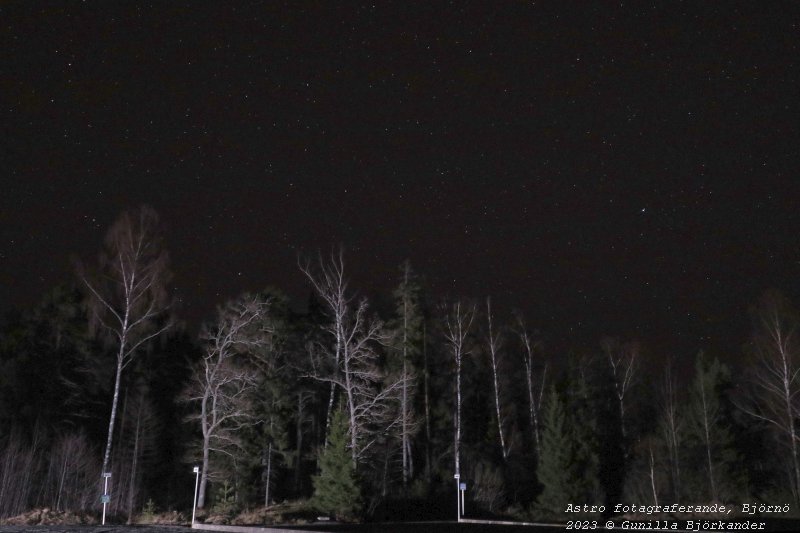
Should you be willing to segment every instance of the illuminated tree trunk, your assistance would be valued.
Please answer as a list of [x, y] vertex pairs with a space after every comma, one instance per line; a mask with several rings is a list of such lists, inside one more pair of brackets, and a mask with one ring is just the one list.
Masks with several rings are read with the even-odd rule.
[[501, 339], [499, 335], [495, 335], [493, 328], [493, 319], [491, 309], [490, 299], [488, 297], [486, 302], [487, 306], [488, 335], [487, 342], [489, 352], [492, 374], [493, 391], [497, 428], [502, 456], [505, 462], [508, 457], [508, 450], [506, 446], [503, 419], [501, 410], [500, 393], [498, 379], [498, 354], [501, 344]]
[[456, 369], [456, 383], [454, 413], [454, 463], [455, 475], [460, 476], [460, 451], [462, 427], [461, 422], [462, 391], [461, 382], [463, 357], [469, 354], [466, 348], [466, 341], [474, 316], [474, 307], [468, 307], [459, 301], [454, 304], [450, 310], [446, 310], [445, 319], [445, 337], [452, 354]]
[[162, 248], [157, 214], [151, 208], [143, 207], [136, 213], [124, 212], [111, 228], [106, 238], [106, 250], [101, 260], [100, 275], [93, 279], [82, 273], [81, 278], [91, 294], [91, 305], [93, 309], [93, 327], [109, 337], [117, 344], [115, 381], [106, 444], [103, 456], [102, 472], [109, 471], [122, 371], [135, 358], [139, 347], [167, 330], [172, 324], [168, 321], [160, 327], [155, 326], [156, 321], [163, 316], [169, 305], [165, 285], [170, 276], [166, 252]]
[[539, 421], [539, 415], [541, 408], [546, 381], [547, 365], [544, 366], [539, 384], [537, 393], [537, 386], [534, 382], [534, 352], [535, 346], [528, 333], [522, 316], [517, 316], [518, 334], [525, 350], [523, 357], [525, 368], [526, 388], [528, 403], [529, 427], [531, 428], [532, 438], [534, 443], [536, 456], [540, 456], [541, 444], [541, 433]]

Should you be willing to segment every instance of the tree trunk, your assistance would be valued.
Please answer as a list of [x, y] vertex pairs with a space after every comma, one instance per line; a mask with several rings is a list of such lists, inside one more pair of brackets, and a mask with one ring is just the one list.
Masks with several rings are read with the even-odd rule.
[[651, 485], [652, 494], [653, 494], [654, 505], [658, 507], [658, 499], [655, 480], [654, 455], [653, 457], [652, 443], [649, 447], [649, 470]]
[[[324, 436], [325, 434], [327, 437], [328, 429], [330, 426], [331, 420], [335, 397], [335, 383], [331, 383], [330, 386], [329, 398], [328, 402], [326, 418]], [[324, 439], [323, 447], [327, 447], [327, 438]]]
[[269, 506], [269, 498], [271, 475], [271, 467], [272, 445], [271, 441], [268, 446], [267, 455], [266, 473], [265, 490], [265, 502], [264, 504], [265, 508]]
[[115, 376], [114, 392], [112, 402], [112, 407], [109, 420], [107, 439], [106, 445], [103, 458], [102, 473], [108, 472], [108, 469], [112, 447], [113, 435], [114, 428], [118, 403], [123, 360], [122, 356], [124, 348], [124, 343], [121, 343], [120, 350], [117, 360], [117, 366]]
[[294, 475], [294, 490], [296, 493], [299, 489], [300, 468], [302, 453], [302, 438], [303, 434], [302, 430], [303, 416], [303, 398], [302, 393], [298, 393], [298, 408], [296, 432], [296, 461]]
[[352, 460], [354, 468], [357, 468], [357, 440], [358, 436], [357, 427], [355, 398], [353, 396], [353, 386], [351, 382], [351, 374], [349, 364], [350, 363], [348, 354], [343, 355], [344, 370], [345, 390], [347, 398], [347, 404], [350, 427], [350, 440]]
[[129, 486], [128, 503], [128, 518], [127, 523], [132, 524], [135, 505], [136, 481], [139, 450], [141, 413], [142, 409], [143, 395], [140, 400], [140, 404], [138, 408], [134, 439], [134, 445]]
[[383, 469], [382, 482], [381, 495], [385, 498], [387, 494], [388, 490], [388, 472], [390, 452], [390, 444], [387, 439], [385, 454], [384, 455], [384, 462]]
[[701, 383], [700, 389], [703, 411], [703, 419], [704, 441], [706, 451], [707, 465], [709, 481], [711, 501], [715, 502], [718, 501], [718, 497], [715, 477], [714, 474], [712, 458], [711, 441], [710, 433], [711, 433], [708, 408], [706, 398], [706, 390], [705, 385]]
[[461, 426], [461, 361], [459, 356], [457, 359], [456, 402], [455, 425], [455, 440], [454, 445], [455, 467], [455, 474], [460, 477], [460, 448]]
[[203, 453], [199, 491], [198, 489], [197, 508], [199, 509], [203, 509], [205, 504], [205, 496], [207, 487], [208, 477], [209, 455], [209, 447], [208, 442], [204, 439]]
[[487, 297], [488, 340], [488, 344], [491, 362], [493, 383], [493, 388], [497, 427], [502, 456], [504, 461], [507, 461], [508, 452], [505, 442], [500, 402], [500, 395], [498, 379], [498, 370], [497, 353], [499, 345], [499, 338], [494, 336], [490, 301]]
[[677, 502], [680, 498], [680, 474], [679, 451], [679, 431], [677, 419], [677, 410], [675, 394], [675, 385], [672, 376], [671, 364], [666, 367], [663, 395], [664, 395], [664, 439], [666, 442], [668, 453], [671, 486], [673, 500]]

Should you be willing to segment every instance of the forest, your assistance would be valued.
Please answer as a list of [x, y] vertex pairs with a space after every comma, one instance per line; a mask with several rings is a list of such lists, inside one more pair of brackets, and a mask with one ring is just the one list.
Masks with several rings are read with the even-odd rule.
[[347, 520], [454, 518], [456, 481], [466, 484], [466, 515], [562, 519], [569, 505], [745, 503], [800, 504], [800, 427], [800, 346], [797, 341], [797, 317], [787, 298], [772, 290], [752, 305], [749, 341], [738, 356], [697, 352], [691, 365], [668, 354], [656, 354], [637, 339], [601, 338], [593, 349], [552, 353], [531, 317], [493, 307], [491, 297], [436, 299], [426, 289], [424, 278], [408, 261], [397, 267], [394, 293], [369, 302], [348, 275], [346, 251], [339, 248], [298, 257], [297, 274], [308, 282], [309, 300], [296, 303], [267, 283], [220, 305], [202, 326], [185, 325], [170, 295], [171, 272], [158, 215], [148, 206], [121, 214], [108, 232], [98, 260], [77, 263], [71, 282], [49, 289], [36, 306], [11, 312], [0, 329], [0, 519], [38, 508], [99, 511], [104, 472], [111, 473], [109, 513], [116, 521], [133, 521], [146, 509], [191, 511], [195, 482], [194, 466], [200, 466], [197, 506], [203, 513], [235, 514], [285, 501], [301, 501], [315, 512]]

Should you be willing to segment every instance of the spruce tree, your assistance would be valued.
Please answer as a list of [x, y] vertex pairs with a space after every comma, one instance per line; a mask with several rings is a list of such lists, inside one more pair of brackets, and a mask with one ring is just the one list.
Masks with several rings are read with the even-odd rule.
[[360, 514], [361, 508], [360, 489], [351, 455], [348, 449], [347, 418], [343, 410], [339, 409], [333, 414], [327, 438], [327, 444], [319, 457], [320, 473], [313, 478], [314, 493], [311, 503], [319, 511], [332, 514], [338, 519], [346, 520], [355, 518]]
[[421, 311], [421, 289], [408, 260], [401, 265], [401, 282], [393, 293], [396, 306], [396, 318], [387, 325], [391, 335], [390, 348], [387, 361], [387, 370], [392, 374], [401, 378], [402, 384], [399, 396], [399, 425], [397, 429], [401, 447], [401, 457], [403, 488], [407, 486], [409, 481], [414, 475], [412, 439], [418, 429], [419, 424], [413, 408], [417, 389], [416, 370], [423, 338], [423, 319]]
[[539, 510], [552, 514], [560, 514], [564, 512], [567, 503], [575, 501], [573, 491], [575, 478], [574, 465], [574, 450], [571, 442], [569, 429], [564, 405], [555, 389], [551, 388], [547, 395], [544, 407], [542, 444], [537, 473], [539, 483], [544, 487], [537, 501], [536, 506]]
[[[600, 457], [598, 451], [600, 447], [597, 436], [600, 432], [594, 401], [595, 392], [586, 375], [583, 371], [578, 371], [571, 381], [567, 405], [567, 424], [572, 448], [572, 458], [571, 462], [573, 470], [577, 475], [571, 484], [575, 500], [591, 504], [600, 504], [603, 499], [603, 491], [600, 485], [599, 477], [600, 471]], [[578, 360], [576, 367], [584, 370], [590, 366], [590, 362], [586, 360]]]

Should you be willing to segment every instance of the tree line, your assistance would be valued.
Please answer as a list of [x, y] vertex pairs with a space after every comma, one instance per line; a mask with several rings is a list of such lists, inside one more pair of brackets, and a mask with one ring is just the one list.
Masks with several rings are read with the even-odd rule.
[[768, 291], [753, 310], [753, 328], [744, 364], [699, 351], [691, 369], [676, 357], [660, 364], [636, 340], [601, 339], [595, 350], [553, 354], [520, 313], [506, 324], [497, 318], [491, 299], [434, 301], [408, 261], [399, 266], [395, 291], [382, 302], [369, 302], [350, 285], [343, 250], [298, 259], [298, 274], [307, 280], [311, 296], [301, 311], [277, 288], [245, 293], [221, 305], [196, 337], [189, 334], [170, 298], [171, 273], [157, 214], [148, 207], [122, 214], [108, 232], [98, 263], [78, 264], [74, 283], [52, 288], [34, 308], [11, 313], [0, 331], [0, 518], [38, 507], [78, 510], [99, 507], [103, 472], [112, 473], [110, 513], [130, 521], [146, 505], [163, 509], [190, 508], [195, 484], [190, 465], [200, 465], [198, 508], [230, 514], [288, 499], [309, 499], [308, 507], [343, 518], [453, 518], [454, 474], [467, 484], [468, 512], [527, 516], [561, 516], [568, 504], [740, 502], [799, 503], [800, 469], [797, 446], [800, 397], [796, 314], [785, 297]]

